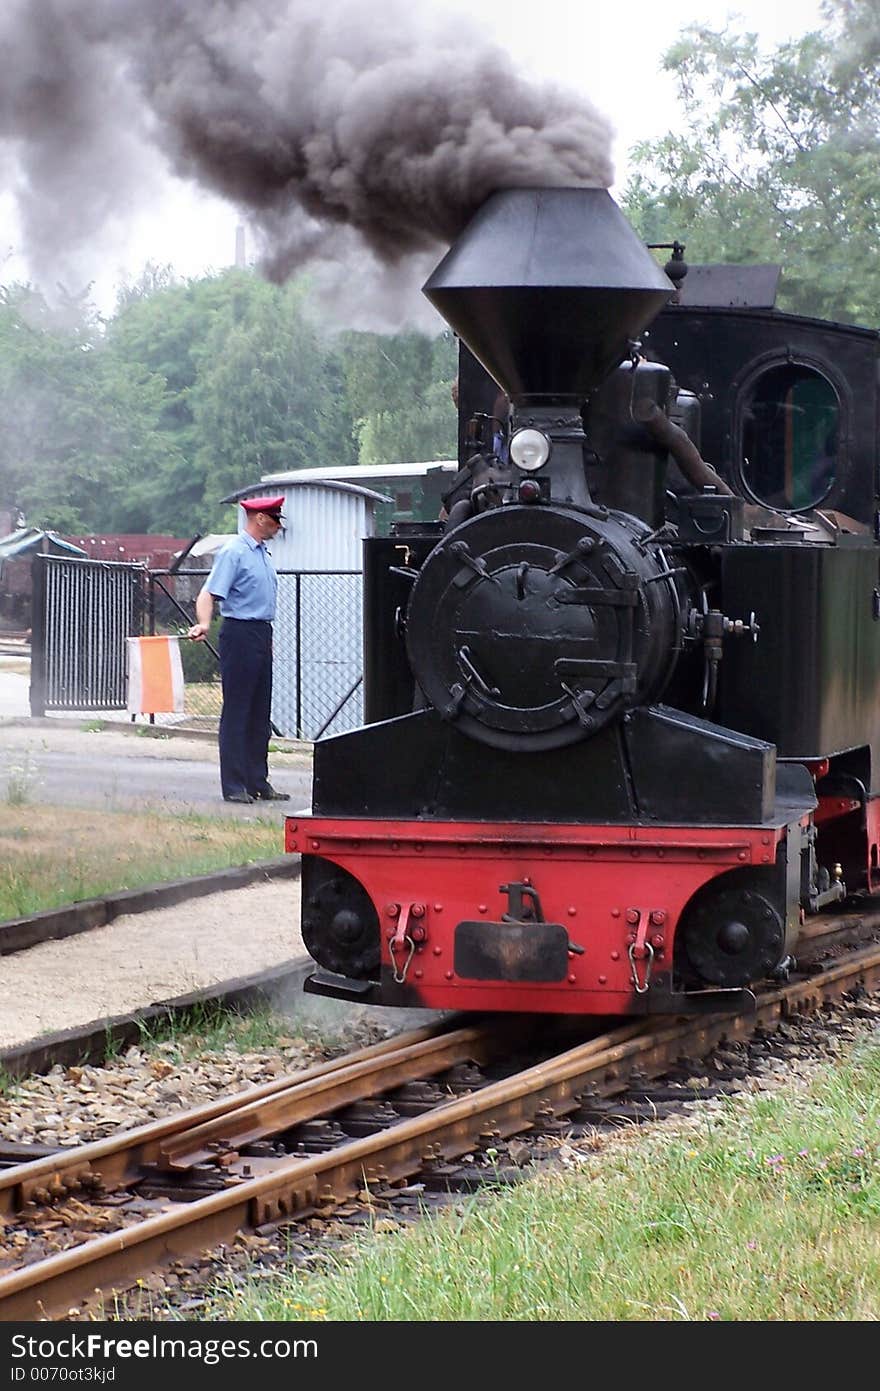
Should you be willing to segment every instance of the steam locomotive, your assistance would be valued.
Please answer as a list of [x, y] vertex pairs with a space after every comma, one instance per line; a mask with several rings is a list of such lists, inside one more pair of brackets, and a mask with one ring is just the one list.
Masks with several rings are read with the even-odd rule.
[[[288, 818], [285, 847], [302, 855], [302, 934], [316, 965], [308, 991], [374, 1003], [461, 1010], [627, 1015], [747, 1008], [756, 982], [786, 978], [807, 916], [880, 889], [880, 551], [878, 547], [878, 332], [776, 311], [777, 267], [690, 267], [676, 242], [664, 271], [605, 190], [562, 188], [500, 191], [485, 204], [423, 287], [461, 340], [462, 451], [441, 519], [365, 541], [365, 727], [316, 744], [311, 815]], [[510, 405], [492, 417], [499, 386]]]

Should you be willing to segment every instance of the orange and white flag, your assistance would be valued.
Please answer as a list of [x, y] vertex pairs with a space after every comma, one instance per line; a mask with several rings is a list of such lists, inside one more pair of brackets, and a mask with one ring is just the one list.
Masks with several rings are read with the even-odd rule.
[[155, 636], [139, 638], [128, 638], [128, 692], [127, 708], [130, 714], [184, 713], [184, 682], [178, 637]]

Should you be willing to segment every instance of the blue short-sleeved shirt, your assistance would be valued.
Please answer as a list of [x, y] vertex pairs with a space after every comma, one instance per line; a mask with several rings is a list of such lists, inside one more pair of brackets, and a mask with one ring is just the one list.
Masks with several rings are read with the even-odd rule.
[[220, 600], [221, 616], [236, 619], [274, 621], [277, 587], [277, 576], [265, 546], [243, 531], [225, 544], [218, 554], [206, 584], [207, 590]]

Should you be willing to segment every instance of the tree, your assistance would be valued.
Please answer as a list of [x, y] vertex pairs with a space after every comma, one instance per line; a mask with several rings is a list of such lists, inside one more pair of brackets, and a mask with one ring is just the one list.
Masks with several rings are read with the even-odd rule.
[[629, 182], [622, 203], [647, 241], [685, 240], [688, 261], [779, 262], [784, 266], [779, 305], [792, 311], [870, 324], [880, 323], [880, 266], [876, 253], [880, 229], [880, 161], [876, 158], [880, 120], [880, 25], [874, 0], [827, 0], [823, 27], [763, 55], [754, 36], [690, 25], [664, 57], [664, 67], [674, 74], [691, 131], [687, 136], [668, 135], [655, 146], [639, 145], [634, 153], [642, 166]]
[[147, 266], [141, 278], [121, 290], [115, 315], [105, 323], [84, 299], [64, 301], [53, 310], [33, 287], [13, 286], [0, 293], [0, 401], [6, 427], [0, 446], [0, 498], [5, 506], [21, 506], [29, 519], [68, 533], [99, 531], [168, 532], [182, 536], [232, 525], [232, 515], [219, 499], [271, 473], [306, 467], [454, 456], [455, 424], [448, 386], [456, 367], [452, 334], [433, 339], [416, 333], [384, 338], [374, 334], [326, 335], [320, 330], [306, 279], [276, 287], [250, 272], [235, 270], [197, 280], [179, 281], [168, 267]]
[[159, 427], [163, 382], [147, 371], [123, 371], [102, 351], [101, 324], [92, 307], [83, 302], [75, 313], [72, 301], [62, 302], [59, 310], [50, 309], [41, 295], [30, 286], [9, 286], [0, 291], [0, 403], [5, 427], [0, 444], [0, 494], [21, 507], [30, 523], [69, 532], [126, 529], [127, 499], [133, 479], [162, 467], [170, 449]]
[[414, 331], [389, 337], [370, 333], [347, 334], [341, 351], [349, 406], [353, 416], [360, 464], [373, 464], [455, 458], [457, 443], [457, 422], [450, 396], [450, 385], [457, 372], [456, 341], [448, 331], [435, 338]]
[[157, 377], [163, 383], [160, 424], [170, 443], [165, 467], [145, 473], [134, 482], [137, 509], [149, 519], [145, 531], [191, 534], [204, 527], [205, 468], [198, 456], [198, 438], [191, 399], [197, 381], [206, 338], [211, 334], [216, 315], [222, 314], [229, 292], [221, 277], [179, 281], [168, 268], [147, 267], [137, 282], [120, 292], [116, 314], [107, 326], [106, 348], [123, 370], [141, 371]]
[[205, 507], [217, 525], [230, 522], [218, 499], [271, 473], [328, 464], [337, 465], [355, 462], [350, 413], [340, 391], [340, 375], [332, 345], [322, 340], [305, 312], [306, 285], [292, 282], [281, 289], [250, 274], [231, 272], [224, 278], [230, 291], [198, 353], [198, 376], [192, 391], [193, 420], [198, 437], [197, 461], [205, 476]]

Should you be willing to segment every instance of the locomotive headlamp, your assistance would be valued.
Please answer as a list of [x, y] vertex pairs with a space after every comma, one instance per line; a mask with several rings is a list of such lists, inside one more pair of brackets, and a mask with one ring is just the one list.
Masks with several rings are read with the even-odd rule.
[[514, 432], [509, 445], [509, 456], [513, 463], [523, 471], [533, 472], [543, 467], [550, 457], [551, 447], [550, 440], [540, 431], [534, 428], [523, 428]]

